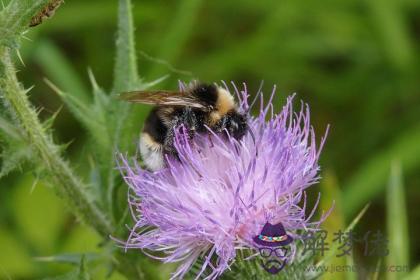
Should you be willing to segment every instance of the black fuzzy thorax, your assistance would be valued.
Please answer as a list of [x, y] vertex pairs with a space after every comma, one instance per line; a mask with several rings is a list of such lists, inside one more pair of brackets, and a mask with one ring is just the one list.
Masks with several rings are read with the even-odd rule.
[[191, 90], [191, 94], [195, 96], [198, 99], [202, 101], [202, 103], [207, 105], [210, 107], [215, 108], [217, 103], [218, 97], [218, 90], [216, 86], [215, 85], [207, 84], [196, 84]]
[[[146, 120], [143, 130], [143, 132], [148, 133], [154, 141], [164, 146], [164, 149], [168, 151], [174, 150], [173, 143], [174, 139], [174, 130], [182, 125], [186, 128], [191, 137], [196, 133], [203, 133], [207, 132], [206, 126], [210, 127], [214, 132], [223, 134], [228, 133], [233, 137], [240, 140], [246, 132], [248, 128], [246, 115], [236, 112], [238, 111], [234, 109], [225, 114], [219, 121], [215, 123], [210, 120], [210, 112], [202, 109], [183, 106], [158, 106], [153, 108]], [[196, 84], [188, 93], [193, 95], [209, 108], [216, 109], [218, 98], [218, 89], [215, 85], [201, 84]]]
[[200, 132], [204, 132], [207, 119], [207, 114], [199, 109], [188, 107], [172, 107], [173, 109], [171, 113], [165, 113], [165, 107], [159, 107], [159, 106], [152, 109], [146, 120], [142, 131], [149, 134], [153, 140], [160, 144], [165, 144], [171, 141], [167, 138], [173, 137], [173, 130], [182, 125], [189, 131], [192, 133]]

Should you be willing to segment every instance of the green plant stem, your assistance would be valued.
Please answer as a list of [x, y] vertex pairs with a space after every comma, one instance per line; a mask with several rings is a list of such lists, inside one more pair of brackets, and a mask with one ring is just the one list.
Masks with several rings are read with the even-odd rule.
[[[27, 90], [24, 89], [17, 79], [15, 69], [11, 59], [10, 50], [6, 47], [0, 47], [0, 94], [5, 100], [26, 133], [28, 145], [32, 145], [35, 153], [39, 156], [47, 171], [51, 175], [52, 181], [59, 196], [66, 201], [72, 212], [80, 219], [93, 228], [103, 237], [107, 239], [113, 232], [113, 228], [99, 208], [94, 203], [89, 197], [86, 191], [86, 186], [79, 178], [74, 175], [72, 170], [66, 161], [62, 159], [59, 153], [59, 147], [53, 143], [38, 119], [35, 111], [29, 102], [27, 96]], [[116, 258], [114, 263], [119, 271], [130, 279], [145, 279], [139, 265], [128, 259], [126, 255], [118, 253], [114, 256]]]
[[18, 81], [16, 75], [16, 71], [11, 60], [10, 51], [7, 47], [1, 47], [0, 52], [1, 65], [0, 66], [0, 82], [1, 94], [10, 106], [17, 119], [27, 133], [29, 144], [33, 146], [34, 150], [42, 160], [46, 168], [51, 175], [59, 196], [66, 200], [71, 208], [76, 214], [76, 216], [95, 228], [102, 236], [106, 236], [112, 233], [112, 227], [98, 208], [89, 197], [86, 191], [86, 187], [73, 173], [67, 162], [62, 159], [59, 154], [59, 148], [51, 140], [45, 132], [43, 127], [39, 120], [35, 111], [30, 104], [26, 94], [27, 92]]
[[116, 43], [116, 53], [114, 73], [114, 83], [113, 92], [118, 93], [129, 90], [134, 90], [139, 83], [136, 54], [135, 52], [134, 29], [133, 17], [131, 10], [131, 1], [127, 0], [119, 0], [118, 15], [119, 13], [118, 22], [118, 31]]
[[[46, 171], [50, 176], [55, 190], [60, 197], [65, 200], [71, 211], [77, 217], [96, 230], [104, 239], [109, 240], [109, 236], [114, 233], [114, 229], [109, 219], [90, 197], [87, 191], [87, 186], [75, 175], [70, 166], [60, 155], [60, 147], [54, 144], [51, 137], [39, 120], [35, 109], [30, 103], [27, 96], [27, 92], [17, 79], [15, 67], [12, 60], [11, 52], [15, 50], [21, 35], [28, 27], [31, 20], [50, 0], [12, 0], [0, 13], [0, 96], [9, 112], [13, 115], [21, 130], [27, 143], [38, 157], [32, 161], [42, 164]], [[118, 250], [114, 255], [113, 261], [117, 270], [130, 279], [143, 279], [150, 276], [144, 274], [141, 269], [142, 263], [133, 258], [129, 258]], [[129, 69], [136, 73], [136, 69], [130, 64]], [[122, 79], [117, 84], [127, 86]], [[134, 77], [130, 75], [129, 81], [133, 81]], [[127, 8], [130, 2], [126, 0]]]

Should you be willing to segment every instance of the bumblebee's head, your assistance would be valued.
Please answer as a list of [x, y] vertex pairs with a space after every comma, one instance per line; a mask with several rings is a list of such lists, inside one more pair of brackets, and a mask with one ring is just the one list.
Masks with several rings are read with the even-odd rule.
[[225, 119], [225, 127], [224, 127], [229, 133], [232, 136], [236, 139], [239, 140], [244, 136], [248, 129], [248, 119], [246, 114], [237, 112], [236, 110], [232, 110], [224, 117]]

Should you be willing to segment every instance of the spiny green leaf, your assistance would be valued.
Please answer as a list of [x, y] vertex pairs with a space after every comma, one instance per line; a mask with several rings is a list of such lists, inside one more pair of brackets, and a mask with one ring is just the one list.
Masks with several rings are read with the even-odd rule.
[[81, 259], [79, 269], [78, 280], [90, 280], [90, 276], [88, 271], [87, 262], [85, 256], [83, 255]]
[[0, 178], [6, 175], [15, 169], [19, 168], [24, 163], [29, 161], [33, 155], [31, 148], [25, 143], [26, 139], [18, 127], [14, 126], [11, 122], [0, 116], [0, 158], [1, 162], [0, 166]]
[[14, 146], [4, 147], [2, 152], [0, 154], [1, 163], [0, 174], [0, 178], [4, 177], [12, 171], [19, 168], [22, 164], [26, 162], [30, 162], [33, 155], [33, 151], [26, 145], [21, 145], [19, 146]]
[[[408, 230], [407, 215], [404, 191], [404, 186], [402, 180], [402, 170], [401, 165], [398, 161], [394, 161], [391, 166], [391, 172], [386, 196], [387, 202], [387, 225], [389, 241], [389, 254], [387, 257], [387, 267], [399, 265], [400, 266], [409, 265], [409, 239]], [[401, 272], [389, 272], [387, 275], [387, 279], [399, 279], [405, 275], [405, 271]]]
[[72, 110], [75, 116], [78, 117], [81, 122], [85, 124], [89, 127], [92, 125], [88, 123], [91, 123], [95, 121], [94, 118], [92, 121], [93, 114], [88, 105], [74, 96], [61, 90], [54, 84], [49, 80], [48, 79], [44, 79], [45, 83], [56, 93], [59, 95], [68, 106], [70, 110]]
[[10, 138], [14, 140], [23, 140], [20, 132], [16, 126], [10, 121], [2, 117], [0, 117], [0, 137], [1, 135], [3, 139]]
[[99, 110], [95, 110], [92, 105], [90, 106], [85, 103], [74, 96], [66, 93], [62, 91], [51, 82], [45, 78], [46, 83], [59, 95], [73, 113], [78, 120], [83, 124], [94, 137], [95, 140], [98, 145], [103, 148], [105, 147], [109, 147], [109, 137], [105, 137], [108, 135], [106, 124], [106, 120], [100, 117], [104, 115], [104, 113], [100, 107]]
[[29, 28], [29, 24], [31, 21], [32, 17], [36, 15], [41, 9], [47, 5], [50, 0], [12, 0], [0, 13], [0, 46], [16, 47], [19, 37], [23, 32]]
[[91, 69], [88, 69], [88, 73], [89, 79], [91, 83], [92, 88], [94, 97], [95, 99], [95, 104], [99, 104], [102, 107], [106, 108], [109, 104], [110, 99], [109, 98], [105, 93], [105, 91], [98, 85], [93, 73]]
[[113, 90], [115, 94], [120, 92], [134, 90], [138, 87], [140, 82], [138, 74], [134, 35], [134, 25], [131, 8], [131, 0], [119, 0], [118, 23], [118, 31], [116, 43], [116, 55], [114, 73], [114, 86]]
[[78, 268], [75, 269], [68, 273], [64, 275], [51, 278], [47, 278], [44, 280], [89, 280], [91, 279], [88, 271], [86, 258], [83, 254], [80, 260], [79, 258], [79, 264]]
[[51, 131], [52, 127], [53, 124], [61, 110], [62, 107], [60, 107], [60, 108], [44, 121], [43, 124], [44, 130], [47, 132]]
[[4, 47], [0, 47], [0, 93], [1, 97], [5, 98], [10, 105], [9, 109], [25, 130], [28, 140], [27, 144], [30, 144], [37, 156], [35, 158], [41, 162], [43, 167], [51, 174], [53, 184], [58, 195], [66, 199], [67, 204], [77, 217], [93, 226], [96, 230], [106, 236], [112, 232], [112, 226], [106, 218], [103, 213], [92, 200], [85, 190], [85, 186], [81, 180], [75, 176], [68, 163], [60, 157], [57, 146], [51, 140], [50, 136], [46, 134], [37, 116], [36, 112], [28, 99], [26, 92], [17, 79], [16, 72], [9, 49]]
[[101, 256], [96, 253], [87, 253], [79, 254], [76, 253], [72, 254], [64, 254], [49, 256], [40, 257], [36, 257], [35, 260], [41, 262], [46, 262], [63, 263], [76, 264], [80, 264], [81, 262], [82, 257], [86, 263], [87, 262], [88, 262], [99, 259], [100, 257]]
[[[141, 81], [138, 75], [134, 33], [134, 26], [130, 0], [119, 0], [118, 19], [118, 28], [116, 44], [116, 56], [114, 70], [114, 77], [113, 94], [137, 89], [141, 88]], [[112, 102], [109, 112], [113, 117], [109, 122], [108, 128], [112, 135], [110, 156], [112, 157], [115, 148], [121, 148], [122, 143], [128, 137], [121, 137], [127, 131], [125, 124], [131, 110], [131, 106], [126, 102], [118, 102]], [[115, 223], [114, 210], [115, 199], [113, 199], [116, 182], [115, 182], [117, 174], [113, 166], [104, 164], [104, 170], [108, 173], [104, 177], [107, 184], [106, 195], [105, 199], [109, 208], [109, 213]]]
[[88, 73], [92, 88], [93, 92], [94, 99], [91, 108], [92, 109], [99, 120], [104, 123], [108, 123], [107, 115], [112, 108], [111, 99], [105, 92], [97, 83], [93, 73], [90, 69], [88, 69]]

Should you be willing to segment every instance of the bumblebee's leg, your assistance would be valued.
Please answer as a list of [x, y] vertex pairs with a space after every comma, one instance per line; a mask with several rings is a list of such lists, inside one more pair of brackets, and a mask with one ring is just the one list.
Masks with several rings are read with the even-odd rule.
[[216, 133], [220, 133], [225, 132], [225, 130], [227, 127], [227, 117], [226, 116], [222, 117], [215, 125], [214, 123], [213, 129]]
[[177, 153], [174, 145], [175, 130], [176, 126], [171, 125], [171, 127], [169, 128], [165, 138], [163, 146], [164, 148], [164, 152], [165, 154], [174, 155]]
[[174, 146], [175, 136], [175, 130], [180, 128], [180, 126], [184, 126], [187, 131], [188, 135], [190, 139], [195, 135], [197, 128], [197, 118], [191, 108], [185, 107], [176, 114], [175, 114], [173, 119], [168, 130], [164, 143], [164, 148], [165, 152], [172, 155], [177, 156], [176, 150]]

